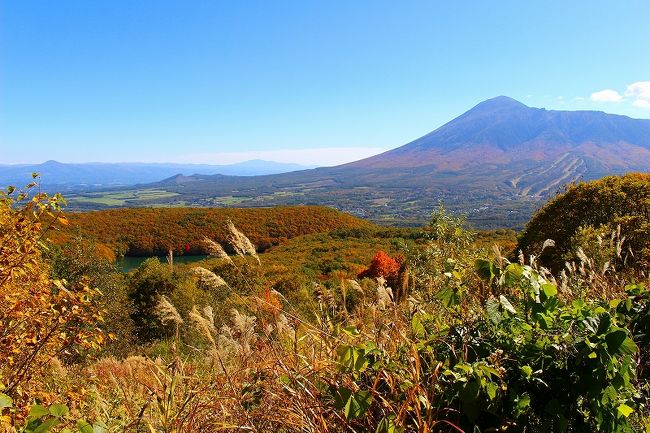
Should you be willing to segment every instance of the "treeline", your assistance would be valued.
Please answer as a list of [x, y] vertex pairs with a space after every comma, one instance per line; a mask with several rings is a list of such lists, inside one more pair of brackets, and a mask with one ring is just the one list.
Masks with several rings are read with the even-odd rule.
[[334, 230], [371, 229], [376, 227], [371, 223], [333, 209], [317, 206], [290, 207], [245, 209], [223, 208], [155, 208], [121, 209], [68, 214], [69, 224], [63, 228], [55, 240], [61, 242], [79, 235], [90, 238], [118, 255], [141, 256], [164, 255], [171, 249], [175, 254], [198, 255], [208, 253], [203, 239], [207, 237], [221, 243], [226, 242], [226, 222], [229, 218], [234, 224], [247, 234], [260, 252], [289, 239], [306, 234], [326, 232]]

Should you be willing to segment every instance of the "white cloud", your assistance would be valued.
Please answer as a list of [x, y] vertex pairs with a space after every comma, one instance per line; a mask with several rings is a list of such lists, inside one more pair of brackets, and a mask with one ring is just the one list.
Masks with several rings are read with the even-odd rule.
[[624, 95], [633, 99], [633, 105], [638, 107], [645, 108], [650, 108], [650, 81], [640, 81], [628, 85]]
[[650, 108], [650, 101], [641, 99], [638, 99], [633, 102], [633, 104], [634, 106], [642, 108]]
[[224, 164], [231, 164], [256, 159], [288, 163], [296, 163], [309, 166], [331, 166], [354, 161], [381, 153], [389, 149], [373, 147], [331, 147], [327, 148], [295, 149], [281, 149], [254, 151], [230, 152], [220, 152], [200, 153], [181, 155], [174, 159], [174, 162], [181, 163]]
[[598, 92], [592, 93], [590, 98], [592, 101], [605, 102], [620, 102], [623, 98], [621, 94], [614, 90], [610, 89], [606, 89]]

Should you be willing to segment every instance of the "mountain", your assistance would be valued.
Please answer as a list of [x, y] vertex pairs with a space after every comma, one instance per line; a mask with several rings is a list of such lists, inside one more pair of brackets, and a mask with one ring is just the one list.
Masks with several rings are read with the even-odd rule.
[[154, 182], [178, 174], [186, 175], [199, 174], [213, 175], [217, 174], [237, 176], [248, 176], [274, 174], [306, 169], [307, 167], [295, 164], [258, 160], [252, 160], [229, 165], [142, 163], [63, 163], [51, 160], [40, 164], [34, 164], [0, 165], [0, 185], [23, 185], [31, 181], [31, 173], [36, 172], [41, 175], [40, 181], [43, 187], [67, 190], [83, 188], [91, 189], [131, 185]]
[[527, 195], [542, 195], [557, 184], [576, 180], [579, 176], [598, 177], [606, 173], [636, 170], [647, 170], [650, 166], [650, 120], [641, 120], [593, 111], [555, 111], [529, 107], [511, 98], [501, 96], [482, 102], [462, 115], [430, 133], [408, 144], [376, 156], [352, 163], [347, 166], [373, 169], [397, 167], [412, 167], [431, 166], [434, 172], [454, 171], [458, 172], [490, 166], [503, 171], [513, 164], [529, 163], [531, 171], [517, 173], [511, 178], [505, 180], [513, 189]]
[[539, 205], [564, 185], [581, 179], [590, 180], [610, 174], [650, 170], [650, 121], [592, 111], [557, 111], [529, 107], [511, 98], [501, 96], [483, 102], [432, 132], [410, 143], [376, 156], [339, 166], [265, 176], [240, 177], [199, 175], [175, 177], [143, 187], [166, 191], [173, 195], [146, 204], [217, 206], [267, 206], [281, 204], [324, 204], [380, 222], [399, 224], [419, 224], [425, 221], [433, 208], [441, 201], [451, 210], [467, 213], [469, 220], [479, 227], [521, 227]]

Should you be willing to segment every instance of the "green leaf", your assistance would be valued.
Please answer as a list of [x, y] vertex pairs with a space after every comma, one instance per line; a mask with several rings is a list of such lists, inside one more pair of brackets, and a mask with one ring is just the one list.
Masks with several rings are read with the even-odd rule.
[[531, 378], [533, 372], [531, 367], [527, 365], [525, 365], [521, 367], [521, 371], [523, 375], [527, 378]]
[[523, 274], [523, 266], [515, 263], [510, 263], [506, 268], [504, 272], [501, 277], [501, 283], [508, 287], [512, 286], [518, 282], [521, 278]]
[[5, 408], [10, 407], [14, 406], [13, 405], [12, 399], [4, 393], [0, 393], [0, 411]]
[[78, 421], [77, 422], [77, 429], [82, 433], [94, 433], [93, 426], [84, 420], [80, 420]]
[[542, 329], [550, 329], [552, 325], [552, 319], [548, 316], [542, 313], [535, 314], [535, 318]]
[[493, 382], [489, 382], [487, 385], [487, 393], [490, 400], [494, 400], [495, 399], [498, 388], [499, 388], [498, 385]]
[[10, 185], [10, 186], [7, 187], [7, 194], [11, 194], [15, 191], [15, 187]]
[[402, 431], [402, 429], [396, 427], [395, 422], [395, 416], [391, 414], [381, 419], [381, 420], [377, 426], [375, 433], [397, 433]]
[[490, 321], [492, 321], [495, 325], [500, 323], [502, 319], [502, 315], [500, 311], [500, 303], [494, 298], [492, 297], [487, 300], [486, 305], [486, 309], [487, 315]]
[[607, 313], [603, 313], [598, 315], [595, 319], [598, 323], [598, 326], [596, 332], [597, 335], [602, 335], [608, 332], [612, 325], [612, 320], [611, 316]]
[[627, 337], [623, 342], [619, 350], [623, 355], [630, 355], [634, 354], [638, 352], [638, 347], [635, 343], [631, 338]]
[[58, 418], [65, 416], [69, 411], [68, 407], [64, 405], [60, 404], [54, 404], [50, 406], [49, 411], [50, 414]]
[[475, 267], [477, 272], [479, 276], [485, 280], [492, 281], [496, 275], [497, 269], [494, 264], [491, 260], [481, 259], [477, 259], [475, 263]]
[[516, 406], [516, 411], [518, 415], [527, 412], [530, 407], [531, 400], [529, 394], [525, 393], [516, 398], [515, 400]]
[[420, 339], [424, 338], [426, 334], [426, 330], [424, 326], [420, 320], [419, 314], [414, 314], [411, 323], [412, 331], [414, 335], [416, 338]]
[[346, 345], [338, 347], [337, 352], [339, 356], [339, 361], [341, 368], [344, 372], [351, 372], [355, 373], [362, 372], [368, 367], [368, 360], [365, 356], [365, 349]]
[[349, 326], [342, 328], [342, 331], [346, 334], [350, 336], [356, 336], [360, 335], [360, 333], [356, 327], [352, 325], [353, 326]]
[[40, 405], [36, 404], [38, 405], [33, 405], [30, 409], [28, 416], [31, 419], [38, 419], [43, 417], [49, 415], [49, 411], [44, 406]]
[[459, 305], [461, 301], [459, 293], [451, 287], [446, 287], [438, 292], [435, 297], [442, 302], [445, 307], [451, 307], [457, 305]]
[[607, 345], [607, 349], [610, 354], [615, 354], [619, 353], [625, 355], [630, 355], [636, 353], [638, 349], [636, 345], [627, 335], [627, 331], [621, 328], [614, 328], [614, 330], [607, 334], [605, 338]]
[[617, 407], [617, 412], [618, 412], [620, 416], [627, 417], [634, 411], [633, 409], [625, 404], [622, 404]]
[[548, 298], [552, 297], [557, 295], [558, 291], [555, 285], [551, 284], [543, 284], [542, 286], [542, 290], [545, 296]]
[[359, 390], [361, 391], [353, 392], [347, 388], [342, 387], [335, 390], [334, 394], [335, 406], [339, 410], [343, 409], [346, 419], [354, 419], [363, 416], [369, 407], [372, 401], [372, 395], [370, 392]]
[[33, 433], [43, 433], [50, 432], [51, 429], [58, 424], [59, 424], [60, 420], [57, 418], [51, 418], [45, 421], [33, 430]]
[[93, 424], [93, 433], [106, 433], [108, 432], [108, 428], [103, 422], [99, 421]]

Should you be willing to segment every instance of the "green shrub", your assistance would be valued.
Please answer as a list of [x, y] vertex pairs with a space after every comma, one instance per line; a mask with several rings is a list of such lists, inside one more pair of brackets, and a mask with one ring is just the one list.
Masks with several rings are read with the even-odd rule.
[[[622, 176], [610, 176], [588, 183], [581, 183], [571, 186], [563, 193], [551, 200], [534, 215], [527, 225], [519, 240], [518, 249], [525, 253], [538, 255], [542, 251], [544, 242], [549, 238], [555, 241], [555, 247], [546, 248], [539, 258], [545, 264], [557, 270], [564, 266], [564, 259], [576, 259], [576, 251], [575, 240], [580, 238], [584, 241], [585, 230], [597, 231], [607, 237], [620, 226], [621, 232], [626, 241], [622, 246], [622, 252], [629, 263], [635, 262], [639, 267], [647, 266], [650, 261], [650, 246], [648, 242], [650, 238], [650, 174], [635, 173]], [[598, 248], [592, 241], [591, 248]], [[631, 250], [634, 255], [626, 254]]]

